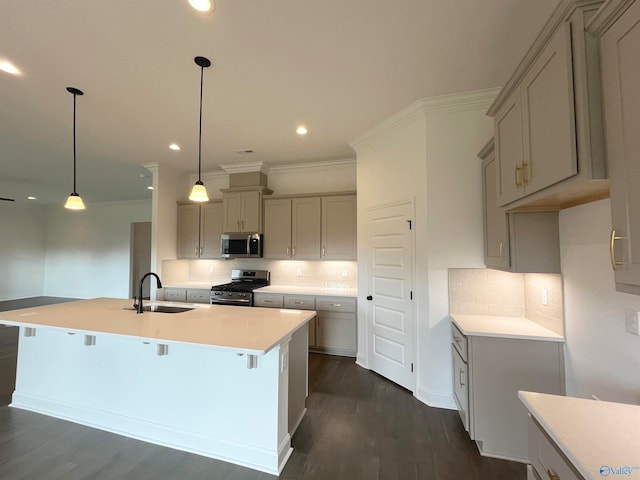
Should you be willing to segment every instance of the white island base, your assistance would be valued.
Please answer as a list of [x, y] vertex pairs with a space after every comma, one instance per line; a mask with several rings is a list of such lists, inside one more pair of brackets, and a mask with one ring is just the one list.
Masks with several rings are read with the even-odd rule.
[[[292, 452], [290, 437], [302, 418], [307, 386], [306, 340], [308, 327], [305, 323], [288, 339], [261, 355], [250, 355], [199, 344], [175, 343], [110, 334], [69, 333], [57, 328], [20, 326], [16, 388], [11, 406], [44, 414], [161, 445], [238, 464], [273, 474], [279, 474]], [[300, 372], [292, 378], [292, 392], [289, 392], [289, 370], [290, 346], [293, 361], [305, 363], [294, 367]]]

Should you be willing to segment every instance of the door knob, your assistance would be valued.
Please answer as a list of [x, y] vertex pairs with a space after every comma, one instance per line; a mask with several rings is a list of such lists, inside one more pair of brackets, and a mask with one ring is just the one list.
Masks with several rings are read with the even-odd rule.
[[373, 297], [370, 295], [369, 294], [366, 298], [366, 300], [371, 301], [373, 300]]

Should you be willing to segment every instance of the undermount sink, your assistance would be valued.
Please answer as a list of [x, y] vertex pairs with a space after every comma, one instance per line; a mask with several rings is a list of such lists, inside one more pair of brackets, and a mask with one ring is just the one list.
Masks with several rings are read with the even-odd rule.
[[[148, 305], [143, 307], [143, 311], [147, 312], [164, 313], [181, 313], [196, 309], [193, 307], [184, 307], [164, 305]], [[134, 308], [127, 308], [127, 310], [137, 310]]]

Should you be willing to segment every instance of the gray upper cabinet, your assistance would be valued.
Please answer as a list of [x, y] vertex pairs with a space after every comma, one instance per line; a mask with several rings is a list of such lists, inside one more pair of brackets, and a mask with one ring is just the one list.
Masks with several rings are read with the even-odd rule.
[[243, 187], [239, 188], [222, 190], [223, 194], [223, 232], [258, 232], [262, 233], [262, 201], [263, 195], [268, 195], [272, 191], [264, 187]]
[[616, 290], [640, 295], [640, 188], [640, 133], [640, 55], [640, 2], [620, 0], [607, 2], [590, 27], [595, 35], [600, 36], [602, 64], [603, 101], [605, 114], [607, 154], [611, 185], [612, 230], [611, 235], [611, 262], [615, 274]]
[[309, 196], [300, 196], [285, 198], [269, 198], [264, 200], [264, 258], [309, 260], [314, 259], [339, 260], [354, 260], [356, 256], [356, 195]]
[[507, 213], [505, 209], [496, 205], [496, 165], [493, 144], [491, 140], [478, 155], [482, 160], [483, 194], [484, 256], [487, 267], [513, 272], [528, 273], [560, 273], [560, 250], [558, 212], [517, 212]]
[[496, 179], [496, 166], [493, 140], [478, 154], [482, 161], [483, 196], [484, 253], [485, 266], [501, 269], [506, 269], [510, 267], [509, 255], [508, 218], [504, 208], [496, 206], [496, 194], [497, 190]]
[[494, 117], [496, 146], [497, 192], [496, 201], [498, 206], [507, 206], [509, 210], [525, 208], [543, 210], [564, 208], [608, 196], [604, 153], [597, 42], [585, 32], [585, 25], [598, 9], [602, 0], [562, 0], [529, 51], [494, 102], [488, 113]]
[[221, 258], [220, 238], [222, 233], [222, 203], [218, 201], [201, 204], [178, 204], [178, 217], [177, 258], [186, 259], [194, 259], [199, 258], [206, 259]]
[[320, 221], [321, 201], [319, 197], [303, 197], [301, 198], [287, 198], [265, 199], [264, 204], [265, 231], [264, 242], [264, 258], [281, 259], [296, 259], [303, 260], [320, 258]]
[[322, 258], [330, 260], [352, 260], [356, 259], [356, 234], [357, 230], [356, 213], [356, 195], [341, 195], [343, 196], [325, 197], [322, 198], [322, 223], [321, 227], [322, 235]]

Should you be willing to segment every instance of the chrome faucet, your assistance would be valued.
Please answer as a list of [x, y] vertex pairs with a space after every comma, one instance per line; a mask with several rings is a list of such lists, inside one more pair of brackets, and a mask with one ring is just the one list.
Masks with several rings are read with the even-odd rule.
[[154, 276], [157, 281], [157, 287], [158, 289], [162, 288], [162, 284], [158, 275], [152, 272], [148, 272], [140, 278], [139, 286], [139, 290], [138, 303], [134, 305], [136, 308], [137, 314], [143, 313], [143, 298], [142, 300], [143, 292], [143, 283], [145, 279], [149, 276]]

